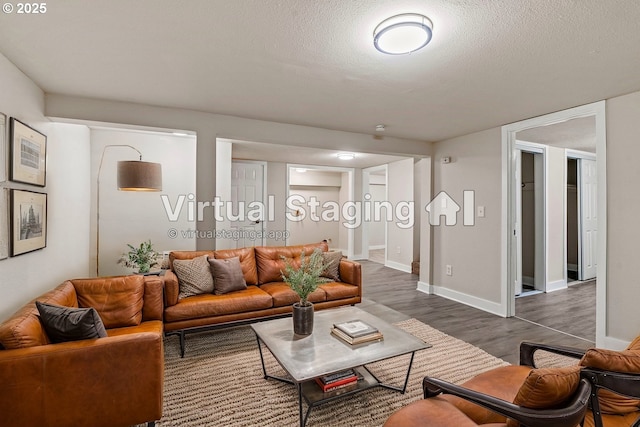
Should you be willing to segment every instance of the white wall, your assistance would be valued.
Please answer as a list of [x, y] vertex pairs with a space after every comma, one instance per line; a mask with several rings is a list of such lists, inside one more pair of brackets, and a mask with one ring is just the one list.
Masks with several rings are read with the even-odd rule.
[[637, 164], [640, 153], [640, 145], [638, 141], [640, 134], [640, 91], [631, 94], [607, 100], [606, 105], [607, 121], [606, 125], [607, 137], [606, 161], [607, 173], [607, 256], [608, 264], [607, 268], [606, 319], [606, 335], [625, 341], [633, 340], [640, 332], [640, 311], [637, 306], [640, 299], [640, 287], [637, 280], [638, 252], [638, 243], [640, 239], [640, 223], [638, 219], [640, 210], [640, 198], [636, 189], [640, 179], [640, 169]]
[[49, 290], [67, 279], [90, 276], [89, 243], [90, 191], [90, 174], [89, 129], [83, 126], [50, 123], [44, 115], [44, 93], [0, 53], [0, 112], [17, 118], [47, 135], [47, 186], [43, 188], [4, 182], [1, 186], [28, 189], [48, 193], [47, 248], [0, 261], [0, 321], [4, 320], [28, 301]]
[[[388, 229], [387, 240], [387, 265], [394, 268], [409, 272], [411, 271], [411, 264], [414, 259], [413, 228], [402, 228], [397, 225], [398, 219], [395, 211], [394, 213], [394, 221], [387, 224]], [[414, 201], [414, 160], [410, 158], [403, 160], [390, 163], [387, 170], [388, 196], [389, 201], [395, 210], [398, 205]]]
[[[127, 243], [137, 247], [142, 242], [150, 239], [155, 250], [159, 252], [173, 250], [195, 250], [195, 236], [188, 234], [189, 230], [195, 230], [197, 218], [197, 208], [192, 222], [188, 217], [188, 196], [196, 194], [196, 176], [194, 167], [196, 152], [195, 138], [150, 132], [98, 128], [91, 130], [92, 184], [94, 190], [92, 203], [95, 210], [95, 190], [98, 169], [103, 151], [104, 158], [100, 179], [100, 266], [99, 276], [129, 274], [134, 270], [116, 262], [127, 249]], [[130, 145], [138, 149], [142, 154], [144, 161], [161, 163], [163, 178], [163, 188], [161, 192], [126, 192], [117, 190], [117, 162], [121, 160], [136, 160], [140, 157], [136, 151], [128, 147], [109, 147], [105, 149], [109, 145]], [[185, 196], [184, 204], [176, 221], [170, 221], [170, 214], [175, 213], [179, 196]], [[166, 196], [170, 203], [170, 212], [166, 213], [161, 196]], [[92, 239], [92, 259], [95, 259], [95, 233], [91, 233]], [[95, 227], [96, 216], [94, 212], [91, 217], [93, 227]], [[175, 229], [177, 237], [172, 234]]]
[[547, 261], [547, 286], [556, 289], [566, 287], [564, 265], [565, 241], [565, 225], [566, 163], [565, 149], [551, 146], [547, 147], [547, 231], [546, 240], [548, 256]]
[[[385, 236], [386, 222], [382, 220], [378, 221], [372, 220], [369, 224], [369, 249], [384, 249], [386, 242]], [[370, 200], [373, 206], [377, 202], [383, 202], [387, 200], [387, 187], [385, 183], [379, 184], [371, 183], [370, 181], [369, 192], [371, 198]], [[383, 209], [381, 213], [386, 214]], [[370, 177], [376, 176], [375, 174]]]
[[[454, 226], [432, 226], [433, 244], [432, 285], [437, 286], [434, 292], [495, 313], [500, 313], [501, 289], [501, 248], [500, 244], [501, 220], [501, 128], [487, 130], [440, 142], [434, 144], [433, 163], [433, 194], [437, 195], [441, 191], [446, 191], [460, 206], [462, 210], [458, 214], [458, 223]], [[475, 206], [485, 206], [485, 218], [476, 217], [474, 226], [462, 226], [463, 192], [466, 190], [473, 190], [475, 194]], [[446, 276], [445, 265], [452, 265], [452, 276]], [[451, 163], [443, 164], [440, 159], [447, 156], [451, 157]]]
[[274, 237], [266, 240], [266, 246], [284, 246], [286, 242], [284, 238], [284, 234], [287, 230], [286, 225], [286, 218], [285, 214], [286, 208], [285, 202], [287, 195], [287, 166], [285, 163], [273, 162], [268, 162], [267, 167], [267, 196], [272, 195], [274, 199], [274, 206], [270, 207], [274, 212], [274, 220], [266, 222], [265, 230], [276, 233], [274, 236], [283, 236], [283, 238]]
[[[330, 249], [341, 249], [340, 242], [340, 222], [326, 221], [312, 221], [310, 209], [307, 209], [307, 216], [299, 222], [291, 221], [289, 223], [290, 238], [289, 243], [292, 245], [297, 245], [318, 242], [327, 239]], [[339, 199], [340, 188], [336, 187], [310, 186], [290, 186], [290, 195], [300, 195], [306, 200], [310, 200], [311, 197], [315, 197], [321, 206], [326, 202], [337, 202]], [[316, 214], [319, 218], [322, 212], [321, 207], [316, 210]]]

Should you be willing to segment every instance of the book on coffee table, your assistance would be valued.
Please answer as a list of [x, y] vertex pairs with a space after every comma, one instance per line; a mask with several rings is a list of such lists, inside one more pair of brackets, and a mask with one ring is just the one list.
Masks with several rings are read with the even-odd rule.
[[367, 323], [358, 319], [340, 323], [334, 324], [334, 328], [339, 330], [348, 336], [352, 338], [357, 338], [365, 336], [372, 334], [379, 333], [378, 329]]
[[340, 329], [336, 327], [331, 328], [331, 334], [352, 345], [360, 344], [368, 342], [378, 341], [383, 339], [383, 336], [381, 332], [375, 332], [360, 336], [354, 338], [345, 333]]

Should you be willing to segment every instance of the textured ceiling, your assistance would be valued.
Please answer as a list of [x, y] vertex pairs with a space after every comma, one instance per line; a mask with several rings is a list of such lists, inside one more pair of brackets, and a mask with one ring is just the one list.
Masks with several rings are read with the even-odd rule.
[[555, 124], [528, 129], [517, 133], [516, 138], [523, 141], [533, 142], [562, 148], [566, 148], [594, 153], [596, 152], [596, 130], [595, 117], [591, 116], [590, 117], [578, 118]]
[[[431, 141], [440, 140], [639, 90], [640, 0], [185, 0], [66, 0], [47, 3], [47, 14], [32, 16], [0, 13], [0, 51], [46, 92], [182, 108], [372, 134], [377, 123], [387, 124], [386, 135]], [[403, 12], [423, 13], [434, 21], [434, 39], [425, 49], [407, 56], [385, 56], [373, 48], [371, 36], [374, 27], [386, 17]]]

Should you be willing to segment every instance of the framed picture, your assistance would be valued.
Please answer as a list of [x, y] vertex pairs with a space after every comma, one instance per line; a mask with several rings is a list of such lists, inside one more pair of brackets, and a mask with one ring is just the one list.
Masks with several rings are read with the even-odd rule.
[[19, 255], [46, 247], [47, 223], [47, 194], [21, 190], [11, 189], [11, 256]]
[[0, 112], [0, 182], [5, 182], [7, 179], [8, 155], [7, 157], [8, 149], [6, 142], [7, 127], [6, 126], [6, 115]]
[[0, 260], [8, 258], [9, 252], [9, 231], [10, 227], [9, 222], [9, 190], [5, 188], [0, 188]]
[[11, 152], [10, 156], [11, 160], [10, 177], [12, 181], [25, 183], [43, 187], [46, 185], [46, 147], [47, 143], [46, 136], [16, 119], [11, 117], [10, 124], [10, 142]]

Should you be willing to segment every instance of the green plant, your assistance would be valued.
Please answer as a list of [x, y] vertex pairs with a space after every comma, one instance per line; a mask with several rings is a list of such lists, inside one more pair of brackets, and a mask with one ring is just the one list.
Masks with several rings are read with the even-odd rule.
[[146, 273], [150, 271], [150, 268], [158, 264], [156, 260], [159, 254], [153, 249], [153, 246], [150, 240], [141, 243], [137, 248], [128, 243], [127, 246], [131, 249], [127, 252], [122, 254], [121, 258], [118, 260], [118, 264], [124, 263], [126, 267], [137, 268], [139, 273]]
[[296, 268], [292, 264], [292, 260], [284, 257], [282, 257], [285, 261], [285, 271], [281, 273], [283, 279], [291, 288], [295, 292], [300, 296], [300, 306], [308, 306], [312, 304], [308, 301], [309, 295], [316, 290], [319, 284], [323, 282], [321, 275], [325, 269], [324, 260], [321, 249], [316, 249], [310, 256], [306, 257], [304, 251], [300, 255], [300, 266]]

